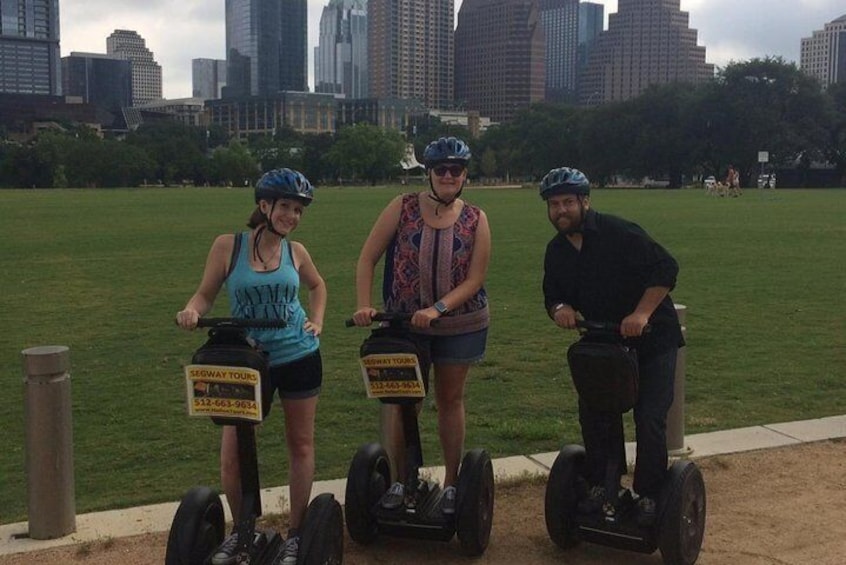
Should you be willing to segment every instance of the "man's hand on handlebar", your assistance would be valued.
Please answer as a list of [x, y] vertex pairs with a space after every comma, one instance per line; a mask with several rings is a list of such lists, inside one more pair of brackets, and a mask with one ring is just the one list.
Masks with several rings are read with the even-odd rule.
[[649, 316], [635, 312], [634, 312], [623, 319], [620, 325], [620, 333], [625, 337], [637, 337], [642, 335], [649, 322]]
[[553, 320], [559, 327], [567, 329], [575, 329], [578, 318], [577, 313], [572, 307], [566, 304], [557, 305], [553, 313]]

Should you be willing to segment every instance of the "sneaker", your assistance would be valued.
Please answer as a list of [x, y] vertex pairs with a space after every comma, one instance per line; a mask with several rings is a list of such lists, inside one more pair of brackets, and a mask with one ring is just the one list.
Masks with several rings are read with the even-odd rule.
[[234, 532], [230, 534], [216, 550], [211, 559], [211, 565], [233, 565], [236, 561], [236, 550], [238, 543], [238, 532]]
[[403, 505], [405, 497], [405, 489], [404, 485], [398, 482], [395, 482], [382, 497], [381, 504], [384, 509], [395, 509], [400, 507]]
[[445, 515], [454, 515], [456, 510], [456, 489], [453, 485], [448, 487], [444, 488], [440, 503], [441, 503], [441, 512]]
[[639, 526], [646, 527], [654, 525], [657, 513], [656, 504], [655, 499], [641, 496], [637, 502], [637, 522]]
[[284, 542], [281, 554], [281, 559], [279, 562], [280, 565], [296, 565], [298, 557], [299, 541], [299, 536], [291, 536]]
[[589, 489], [586, 497], [582, 499], [578, 502], [578, 511], [583, 514], [595, 514], [600, 512], [603, 508], [606, 502], [606, 492], [604, 487], [598, 486], [594, 486]]

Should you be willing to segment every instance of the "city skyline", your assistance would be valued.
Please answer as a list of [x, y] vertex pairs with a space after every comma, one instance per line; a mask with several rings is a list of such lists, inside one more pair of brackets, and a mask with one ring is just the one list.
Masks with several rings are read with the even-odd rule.
[[[105, 53], [107, 37], [116, 29], [132, 29], [146, 39], [147, 46], [163, 69], [163, 93], [166, 98], [186, 98], [191, 96], [191, 60], [197, 58], [225, 59], [224, 1], [219, 0], [213, 4], [202, 0], [184, 0], [177, 6], [166, 0], [150, 0], [142, 4], [132, 0], [60, 0], [61, 31], [60, 48], [62, 57], [73, 51]], [[731, 0], [681, 0], [681, 9], [690, 13], [690, 27], [698, 31], [698, 42], [707, 48], [707, 62], [723, 67], [730, 62], [746, 60], [754, 57], [779, 56], [798, 65], [802, 38], [807, 37], [827, 23], [846, 13], [842, 0], [746, 0], [742, 3]], [[313, 89], [313, 48], [317, 45], [320, 15], [328, 0], [308, 0], [308, 86]], [[617, 11], [617, 0], [593, 0], [605, 6], [606, 29], [608, 14]], [[461, 0], [455, 0], [455, 16], [461, 7]]]

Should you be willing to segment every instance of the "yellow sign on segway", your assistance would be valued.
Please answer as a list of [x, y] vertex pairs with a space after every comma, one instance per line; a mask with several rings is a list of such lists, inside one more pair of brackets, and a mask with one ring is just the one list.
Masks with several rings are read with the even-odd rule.
[[185, 366], [187, 401], [189, 416], [236, 418], [257, 422], [262, 422], [261, 372], [251, 368], [210, 365], [199, 365], [194, 364]]
[[405, 353], [392, 353], [390, 354], [370, 354], [360, 358], [360, 363], [368, 398], [402, 397], [407, 398], [424, 398], [426, 394], [418, 359], [416, 355]]

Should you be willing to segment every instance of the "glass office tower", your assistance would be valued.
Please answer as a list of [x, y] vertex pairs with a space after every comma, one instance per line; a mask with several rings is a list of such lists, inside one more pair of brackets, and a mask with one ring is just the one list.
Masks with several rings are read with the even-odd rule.
[[349, 98], [364, 98], [368, 96], [367, 81], [367, 23], [366, 0], [330, 0], [329, 4], [324, 7], [319, 26], [319, 42], [314, 51], [315, 92], [337, 94], [343, 94]]
[[73, 52], [68, 56], [62, 58], [63, 94], [67, 96], [79, 96], [83, 102], [92, 104], [110, 111], [117, 112], [132, 105], [132, 82], [131, 61], [103, 54]]
[[226, 61], [222, 60], [203, 58], [192, 59], [192, 97], [202, 98], [207, 100], [212, 99], [220, 99], [222, 91], [226, 84]]
[[307, 91], [307, 69], [306, 46], [307, 39], [306, 0], [225, 0], [227, 85], [223, 90], [223, 97], [258, 96], [268, 96], [284, 90]]
[[540, 21], [544, 31], [545, 39], [546, 99], [552, 101], [561, 101], [573, 98], [576, 84], [578, 34], [578, 23], [579, 9], [578, 0], [540, 0]]
[[59, 11], [58, 0], [3, 0], [0, 4], [0, 92], [7, 93], [54, 95], [61, 95], [61, 64], [59, 46]]

